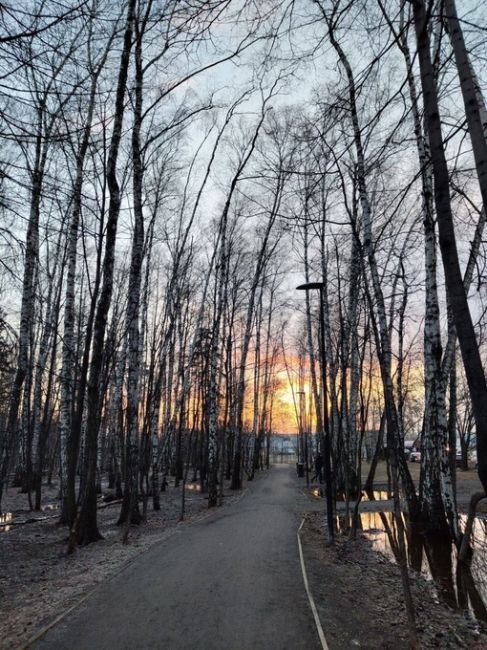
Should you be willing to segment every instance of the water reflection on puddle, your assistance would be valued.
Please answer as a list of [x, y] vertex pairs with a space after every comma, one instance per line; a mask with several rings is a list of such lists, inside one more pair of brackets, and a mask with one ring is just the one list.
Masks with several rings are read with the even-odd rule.
[[9, 524], [12, 520], [12, 515], [11, 511], [6, 513], [0, 514], [0, 532], [5, 532], [9, 531], [11, 527]]
[[[393, 499], [393, 494], [385, 490], [373, 490], [373, 498], [369, 498], [369, 496], [364, 492], [361, 499], [363, 502], [374, 501], [387, 501]], [[315, 497], [320, 498], [324, 497], [324, 487], [315, 487], [311, 489], [311, 494]], [[342, 502], [346, 500], [345, 496], [342, 492], [341, 494], [337, 494], [337, 502]]]
[[[7, 532], [11, 530], [15, 526], [34, 523], [44, 521], [51, 518], [55, 518], [56, 515], [52, 514], [40, 516], [29, 511], [19, 511], [15, 513], [15, 519], [14, 517], [14, 513], [8, 512], [0, 514], [0, 533]], [[59, 504], [47, 504], [42, 507], [41, 512], [44, 513], [55, 513], [59, 508]], [[32, 513], [35, 516], [31, 516]]]
[[[487, 622], [487, 518], [480, 516], [475, 519], [471, 539], [471, 564], [467, 566], [457, 560], [457, 549], [448, 537], [426, 535], [409, 525], [407, 514], [402, 513], [403, 521], [407, 534], [408, 562], [411, 568], [419, 572], [426, 578], [435, 582], [438, 597], [454, 608], [469, 609], [480, 620]], [[380, 552], [393, 561], [398, 561], [397, 540], [397, 528], [395, 515], [391, 512], [360, 512], [358, 527], [370, 541], [374, 550]], [[338, 529], [344, 532], [349, 530], [352, 521], [344, 515], [337, 515]], [[465, 527], [466, 515], [459, 516], [461, 530]]]
[[373, 490], [373, 497], [371, 500], [366, 493], [363, 493], [362, 500], [363, 502], [372, 501], [386, 501], [393, 498], [393, 494], [385, 490]]
[[42, 511], [45, 512], [54, 511], [59, 509], [59, 504], [48, 504], [42, 507]]
[[188, 483], [185, 485], [185, 489], [189, 491], [197, 492], [201, 492], [201, 484], [197, 483]]

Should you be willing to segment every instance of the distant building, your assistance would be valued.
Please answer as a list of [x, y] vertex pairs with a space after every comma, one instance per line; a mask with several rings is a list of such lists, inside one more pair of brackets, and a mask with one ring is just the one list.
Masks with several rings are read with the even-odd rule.
[[296, 454], [297, 444], [297, 435], [279, 434], [272, 434], [270, 438], [270, 454], [289, 456]]

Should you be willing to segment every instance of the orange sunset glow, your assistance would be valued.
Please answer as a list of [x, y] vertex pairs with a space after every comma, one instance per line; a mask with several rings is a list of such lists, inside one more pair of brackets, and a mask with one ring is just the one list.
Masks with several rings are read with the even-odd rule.
[[[314, 432], [316, 425], [312, 395], [312, 387], [309, 372], [309, 365], [301, 360], [301, 379], [299, 379], [299, 370], [300, 360], [296, 357], [287, 358], [288, 369], [282, 366], [274, 373], [277, 387], [274, 394], [272, 413], [272, 432], [279, 433], [298, 434], [299, 425], [300, 399], [305, 401], [302, 404], [305, 419], [304, 424], [306, 429]], [[405, 409], [405, 415], [411, 428], [417, 428], [420, 424], [417, 419], [422, 409], [418, 407], [424, 398], [424, 379], [423, 370], [419, 362], [412, 358], [403, 370], [404, 382], [407, 387], [407, 399]], [[374, 365], [370, 374], [364, 373], [361, 379], [362, 390], [365, 395], [369, 394], [371, 401], [368, 426], [372, 427], [376, 426], [372, 403], [382, 403], [382, 384], [379, 367]], [[245, 411], [245, 419], [247, 426], [251, 429], [253, 404], [252, 397], [252, 385], [249, 385]], [[393, 374], [398, 373], [397, 364], [393, 363]], [[304, 397], [299, 395], [300, 391], [304, 391]]]
[[[289, 377], [285, 367], [276, 371], [275, 376], [275, 380], [277, 387], [274, 393], [272, 409], [272, 432], [279, 433], [298, 434], [299, 401], [300, 397], [298, 393], [300, 389], [297, 379], [293, 377], [294, 372], [291, 368], [291, 373]], [[303, 406], [306, 412], [306, 421], [309, 422], [310, 399], [312, 394], [310, 381], [305, 378], [302, 382], [302, 388], [305, 394]], [[245, 412], [244, 417], [248, 427], [250, 428], [252, 421], [252, 411], [253, 407], [252, 398], [252, 384], [248, 388], [248, 397], [246, 401]], [[314, 420], [312, 417], [312, 429], [315, 425]], [[260, 398], [262, 401], [262, 394]]]

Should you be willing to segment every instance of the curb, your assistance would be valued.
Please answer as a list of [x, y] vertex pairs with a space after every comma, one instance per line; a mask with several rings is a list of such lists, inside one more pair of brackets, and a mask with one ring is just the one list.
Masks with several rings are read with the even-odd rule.
[[305, 519], [303, 518], [297, 532], [297, 537], [300, 561], [302, 572], [304, 585], [317, 630], [321, 645], [322, 650], [330, 650], [326, 640], [314, 599], [310, 590], [306, 570], [300, 535]]

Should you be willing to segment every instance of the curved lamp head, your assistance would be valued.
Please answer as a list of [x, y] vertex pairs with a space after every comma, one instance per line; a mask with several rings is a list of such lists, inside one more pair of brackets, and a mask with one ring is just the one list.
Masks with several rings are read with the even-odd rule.
[[324, 283], [322, 282], [311, 282], [309, 283], [303, 284], [296, 287], [296, 290], [307, 290], [320, 289], [320, 290], [324, 287]]

